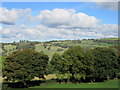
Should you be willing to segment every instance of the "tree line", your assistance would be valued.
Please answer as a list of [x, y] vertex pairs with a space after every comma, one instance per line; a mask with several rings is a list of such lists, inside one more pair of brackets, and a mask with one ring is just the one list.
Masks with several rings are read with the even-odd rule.
[[7, 56], [5, 61], [3, 65], [3, 77], [6, 82], [20, 82], [19, 87], [28, 87], [27, 83], [26, 82], [30, 81], [36, 77], [45, 79], [44, 76], [44, 75], [51, 74], [56, 74], [57, 78], [56, 79], [59, 83], [63, 82], [67, 83], [68, 81], [71, 82], [75, 83], [86, 82], [92, 82], [108, 80], [109, 79], [120, 78], [120, 63], [117, 62], [120, 62], [119, 56], [115, 49], [112, 48], [100, 47], [85, 51], [84, 49], [79, 46], [75, 46], [70, 48], [60, 55], [56, 53], [53, 56], [50, 61], [48, 55], [46, 55], [42, 52], [39, 52], [29, 49], [18, 50]]

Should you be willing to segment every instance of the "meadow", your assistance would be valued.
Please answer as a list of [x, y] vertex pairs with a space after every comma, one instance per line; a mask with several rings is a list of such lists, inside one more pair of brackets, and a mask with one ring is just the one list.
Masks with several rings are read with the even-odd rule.
[[[116, 45], [116, 44], [117, 43], [115, 41], [119, 39], [115, 38], [109, 38], [105, 39], [107, 38], [103, 39], [91, 39], [86, 40], [88, 39], [78, 40], [70, 40], [56, 41], [40, 42], [31, 42], [27, 41], [29, 42], [23, 41], [23, 42], [7, 43], [8, 44], [3, 43], [3, 47], [1, 49], [0, 47], [0, 51], [4, 53], [4, 55], [8, 55], [14, 51], [16, 51], [18, 49], [29, 49], [31, 48], [36, 51], [45, 53], [46, 54], [51, 58], [52, 57], [54, 53], [58, 53], [61, 54], [66, 50], [71, 47], [76, 46], [80, 46], [86, 50], [93, 48], [100, 47], [108, 47]], [[109, 43], [109, 42], [115, 42], [113, 43]], [[98, 40], [100, 41], [98, 42], [97, 40]]]
[[118, 88], [118, 80], [107, 80], [109, 81], [101, 82], [87, 83], [78, 83], [76, 84], [70, 83], [64, 84], [66, 83], [56, 84], [52, 84], [44, 85], [32, 87], [29, 88]]

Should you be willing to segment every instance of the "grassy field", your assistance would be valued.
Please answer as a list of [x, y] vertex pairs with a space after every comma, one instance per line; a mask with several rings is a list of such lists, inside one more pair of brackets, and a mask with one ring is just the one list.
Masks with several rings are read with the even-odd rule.
[[[41, 44], [36, 44], [35, 46], [35, 50], [39, 52], [42, 51], [50, 57], [52, 57], [55, 52], [61, 54], [63, 53], [65, 49], [57, 46], [47, 46], [45, 49], [44, 46]], [[62, 51], [57, 51], [58, 49], [62, 49]], [[50, 47], [50, 50], [47, 49]]]
[[[57, 41], [48, 43], [44, 42], [35, 44], [35, 51], [41, 52], [41, 51], [46, 54], [51, 58], [52, 57], [54, 53], [58, 53], [61, 54], [70, 47], [75, 46], [80, 46], [86, 50], [98, 47], [109, 47], [115, 45], [113, 44], [101, 42], [96, 42], [93, 40], [85, 40], [77, 41], [73, 40], [69, 40], [67, 41]], [[11, 53], [16, 50], [16, 46], [17, 45], [17, 47], [20, 46], [18, 47], [23, 48], [28, 46], [32, 43], [28, 42], [17, 42], [15, 43], [16, 45], [10, 45], [12, 44], [6, 45], [4, 45], [4, 49], [6, 50], [2, 50], [2, 48], [0, 48], [0, 52], [2, 53], [2, 51], [5, 52], [5, 55], [9, 55]], [[101, 39], [98, 40], [107, 40], [109, 41], [110, 40], [117, 40], [117, 38], [105, 38]], [[46, 49], [45, 47], [46, 44]], [[34, 45], [33, 46], [34, 48]]]
[[58, 84], [44, 85], [32, 87], [29, 88], [118, 88], [118, 80], [110, 80], [108, 81], [102, 82], [96, 83], [98, 82], [94, 83], [85, 83], [73, 84], [71, 83], [65, 84], [66, 83]]
[[8, 51], [12, 50], [17, 47], [13, 45], [5, 45], [4, 48]]
[[[51, 47], [50, 45], [51, 49], [50, 50], [46, 49], [50, 46], [48, 44], [47, 48], [43, 48], [45, 47], [41, 44], [37, 44], [35, 47], [35, 50], [38, 51], [42, 50], [40, 51], [42, 51], [49, 56], [52, 57], [52, 55], [56, 52], [60, 54], [61, 54], [66, 50], [68, 49], [66, 48], [62, 48], [62, 46], [69, 46], [67, 47], [76, 46], [80, 46], [86, 50], [97, 47], [107, 47], [112, 46], [112, 44], [102, 43], [98, 44], [98, 43], [93, 42], [93, 40], [82, 40], [81, 43], [76, 42], [72, 41], [57, 42], [55, 42], [51, 43]], [[61, 46], [55, 46], [52, 44], [58, 44]], [[59, 51], [59, 52], [56, 50], [61, 49], [64, 51]]]

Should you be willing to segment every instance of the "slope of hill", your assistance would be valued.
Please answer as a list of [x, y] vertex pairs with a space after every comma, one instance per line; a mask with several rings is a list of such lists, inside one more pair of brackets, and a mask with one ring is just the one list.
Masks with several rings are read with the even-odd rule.
[[52, 57], [53, 54], [56, 53], [62, 54], [64, 51], [73, 46], [80, 46], [84, 48], [85, 50], [97, 47], [107, 47], [111, 46], [118, 45], [119, 41], [118, 38], [105, 38], [103, 39], [91, 39], [75, 40], [71, 40], [55, 41], [40, 42], [36, 42], [26, 41], [25, 40], [23, 41], [11, 43], [2, 43], [2, 46], [0, 48], [0, 52], [4, 55], [8, 55], [12, 52], [19, 49], [32, 49], [39, 52], [43, 52], [49, 56], [50, 57]]

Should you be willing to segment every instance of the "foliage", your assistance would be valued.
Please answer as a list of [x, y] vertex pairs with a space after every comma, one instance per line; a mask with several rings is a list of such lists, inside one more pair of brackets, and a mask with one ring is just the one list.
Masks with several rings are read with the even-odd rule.
[[117, 45], [120, 44], [119, 41], [119, 39], [96, 39], [98, 40], [93, 40], [94, 42], [101, 43], [105, 43]]
[[63, 68], [61, 64], [62, 64], [62, 60], [60, 59], [62, 59], [60, 55], [57, 53], [55, 53], [52, 58], [50, 62], [52, 65], [54, 69], [54, 71], [62, 70], [62, 68]]
[[44, 77], [42, 76], [46, 73], [45, 68], [46, 70], [46, 65], [48, 61], [48, 56], [43, 53], [34, 51], [32, 50], [27, 49], [23, 50], [19, 50], [14, 52], [7, 57], [6, 58], [6, 59], [4, 63], [3, 73], [3, 77], [6, 77], [6, 81], [19, 82], [24, 82], [25, 84], [25, 81], [29, 81], [35, 77]]
[[58, 54], [54, 54], [51, 60], [51, 64], [55, 66], [53, 67], [59, 71], [59, 73], [64, 74], [71, 74], [71, 78], [69, 79], [74, 80], [81, 80], [79, 79], [84, 78], [87, 76], [85, 75], [90, 75], [93, 69], [93, 63], [92, 59], [93, 60], [91, 55], [90, 54], [85, 52], [81, 47], [77, 46], [78, 47], [73, 47], [64, 52], [61, 56]]
[[110, 48], [102, 48], [98, 47], [100, 48], [96, 48], [92, 50], [92, 54], [95, 56], [94, 65], [94, 70], [93, 77], [97, 80], [103, 80], [112, 78], [116, 78], [117, 76], [117, 74], [119, 70], [118, 61], [117, 63], [117, 58], [116, 54], [114, 50]]

